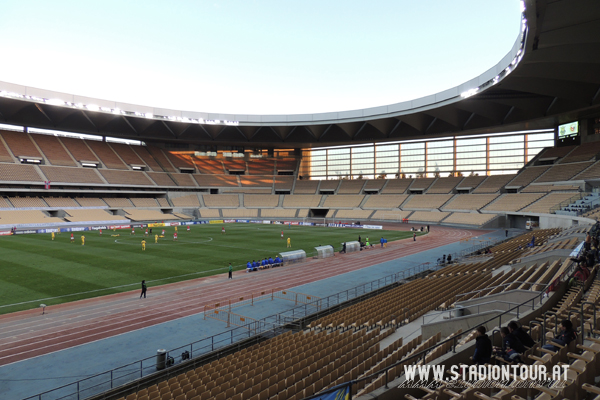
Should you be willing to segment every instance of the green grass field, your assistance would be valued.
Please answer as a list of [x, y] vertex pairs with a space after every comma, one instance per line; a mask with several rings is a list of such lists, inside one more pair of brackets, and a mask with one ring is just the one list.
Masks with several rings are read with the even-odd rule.
[[[356, 240], [358, 236], [368, 237], [377, 244], [382, 235], [390, 241], [411, 237], [412, 232], [294, 226], [246, 224], [226, 224], [226, 235], [221, 234], [221, 225], [193, 225], [189, 233], [184, 226], [178, 229], [178, 242], [173, 241], [174, 227], [165, 228], [165, 236], [155, 244], [154, 235], [146, 238], [146, 251], [141, 250], [141, 241], [144, 237], [142, 229], [138, 228], [134, 237], [129, 230], [109, 231], [104, 229], [102, 237], [97, 231], [75, 232], [75, 243], [70, 243], [70, 233], [57, 234], [53, 242], [50, 234], [37, 234], [0, 237], [0, 247], [2, 254], [0, 265], [0, 307], [0, 314], [39, 306], [41, 302], [49, 305], [136, 289], [143, 278], [149, 282], [149, 287], [226, 272], [230, 261], [236, 269], [244, 269], [247, 261], [272, 256], [286, 250], [286, 240], [280, 237], [281, 231], [291, 238], [292, 250], [303, 249], [310, 258], [315, 246], [331, 244], [339, 251], [342, 242]], [[160, 233], [163, 228], [153, 228], [153, 234]], [[81, 235], [86, 237], [85, 246], [81, 246]], [[119, 237], [110, 236], [119, 233]]]

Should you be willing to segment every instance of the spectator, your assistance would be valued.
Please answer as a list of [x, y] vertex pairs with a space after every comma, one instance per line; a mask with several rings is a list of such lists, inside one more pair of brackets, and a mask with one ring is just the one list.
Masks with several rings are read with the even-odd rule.
[[592, 239], [590, 234], [589, 231], [586, 235], [585, 241], [584, 244], [584, 249], [587, 251], [589, 251], [591, 248]]
[[340, 250], [340, 254], [342, 253], [346, 253], [346, 242], [342, 243], [342, 249]]
[[278, 257], [280, 256], [276, 256], [275, 260], [274, 261], [274, 265], [277, 266], [281, 266], [282, 264], [282, 260]]
[[452, 258], [450, 253], [447, 257], [447, 263], [450, 264], [452, 263]]
[[274, 265], [274, 261], [272, 257], [269, 257], [268, 261], [269, 267], [273, 267]]
[[252, 266], [252, 262], [248, 261], [247, 264], [247, 272], [251, 272], [253, 268]]
[[576, 339], [577, 335], [570, 320], [564, 320], [560, 323], [561, 327], [561, 332], [558, 336], [551, 340], [552, 343], [546, 344], [541, 348], [547, 349], [553, 351], [558, 351], [559, 347], [555, 345], [566, 346], [572, 341]]
[[384, 246], [384, 239], [382, 236], [380, 240], [381, 248], [385, 247]]
[[476, 331], [477, 331], [475, 350], [474, 354], [472, 358], [475, 363], [481, 365], [491, 362], [492, 349], [493, 349], [491, 340], [486, 333], [486, 328], [483, 326], [479, 326]]
[[442, 258], [442, 264], [445, 264], [446, 262], [446, 255], [444, 254]]
[[531, 348], [535, 345], [535, 342], [528, 333], [524, 331], [522, 327], [520, 327], [515, 321], [511, 321], [507, 326], [510, 332], [518, 339], [519, 339], [524, 346]]
[[502, 337], [502, 348], [496, 348], [495, 353], [500, 356], [505, 360], [509, 362], [521, 362], [520, 355], [525, 351], [525, 347], [515, 335], [511, 334], [507, 327], [503, 327], [499, 330]]

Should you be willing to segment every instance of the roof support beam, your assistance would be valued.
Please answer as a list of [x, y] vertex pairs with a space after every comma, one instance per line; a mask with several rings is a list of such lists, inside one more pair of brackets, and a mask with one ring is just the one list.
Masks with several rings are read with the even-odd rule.
[[437, 120], [439, 118], [435, 117], [428, 126], [423, 133], [425, 134], [430, 130]]
[[592, 99], [591, 104], [593, 104], [600, 95], [600, 87], [599, 87]]
[[85, 112], [82, 110], [80, 111], [83, 115], [94, 128], [98, 131], [98, 128]]
[[516, 107], [512, 106], [511, 107], [502, 120], [503, 125], [508, 118], [515, 108]]
[[121, 116], [121, 117], [126, 123], [133, 131], [135, 133], [139, 135], [139, 133], [133, 126], [125, 116]]
[[554, 106], [558, 99], [558, 97], [554, 97], [554, 98], [551, 103], [546, 110], [544, 114], [546, 116], [548, 115], [552, 107]]
[[39, 104], [35, 104], [35, 106], [45, 118], [49, 121], [54, 124], [54, 123], [46, 113], [40, 106]]
[[368, 122], [364, 122], [354, 135], [353, 138], [355, 137], [366, 127], [367, 123]]
[[173, 136], [173, 137], [177, 138], [178, 137], [164, 121], [161, 121], [161, 122], [165, 127]]
[[471, 120], [474, 118], [475, 114], [476, 113], [472, 112], [463, 125], [462, 128], [464, 130]]

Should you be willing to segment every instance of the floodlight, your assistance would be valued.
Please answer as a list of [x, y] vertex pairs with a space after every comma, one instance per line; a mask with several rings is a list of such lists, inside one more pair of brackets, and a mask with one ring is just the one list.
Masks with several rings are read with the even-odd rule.
[[100, 107], [96, 105], [92, 104], [90, 104], [85, 106], [88, 110], [93, 111], [99, 111], [100, 109]]

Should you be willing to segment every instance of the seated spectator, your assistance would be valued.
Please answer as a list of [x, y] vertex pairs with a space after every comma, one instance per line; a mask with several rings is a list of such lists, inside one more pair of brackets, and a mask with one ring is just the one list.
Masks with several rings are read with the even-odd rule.
[[553, 351], [558, 351], [559, 347], [556, 345], [562, 346], [566, 346], [572, 341], [576, 339], [577, 335], [570, 320], [564, 320], [560, 323], [561, 327], [561, 333], [550, 341], [550, 343], [546, 344], [541, 348]]
[[269, 257], [268, 261], [269, 267], [273, 267], [274, 261], [272, 257]]
[[491, 362], [492, 349], [493, 349], [491, 340], [486, 333], [486, 328], [483, 326], [479, 326], [477, 329], [477, 334], [476, 341], [475, 350], [474, 354], [472, 358], [475, 363], [481, 365]]
[[521, 362], [520, 355], [526, 350], [524, 345], [517, 339], [515, 335], [511, 334], [507, 327], [501, 327], [500, 332], [502, 339], [502, 348], [494, 348], [494, 353], [502, 358], [506, 361], [511, 362]]
[[274, 261], [274, 266], [281, 266], [282, 264], [282, 260], [278, 257], [280, 256], [276, 256], [275, 260]]
[[253, 269], [252, 261], [251, 263], [250, 260], [247, 264], [247, 272], [251, 272]]
[[450, 253], [447, 257], [447, 263], [450, 264], [452, 263], [452, 259]]
[[528, 333], [524, 331], [522, 327], [520, 327], [515, 321], [511, 321], [507, 326], [510, 332], [526, 347], [531, 348], [535, 345], [535, 342]]
[[253, 268], [255, 271], [259, 269], [259, 263], [254, 260], [253, 261]]
[[267, 264], [266, 259], [262, 259], [264, 260], [261, 260], [261, 269], [263, 269], [267, 268]]

